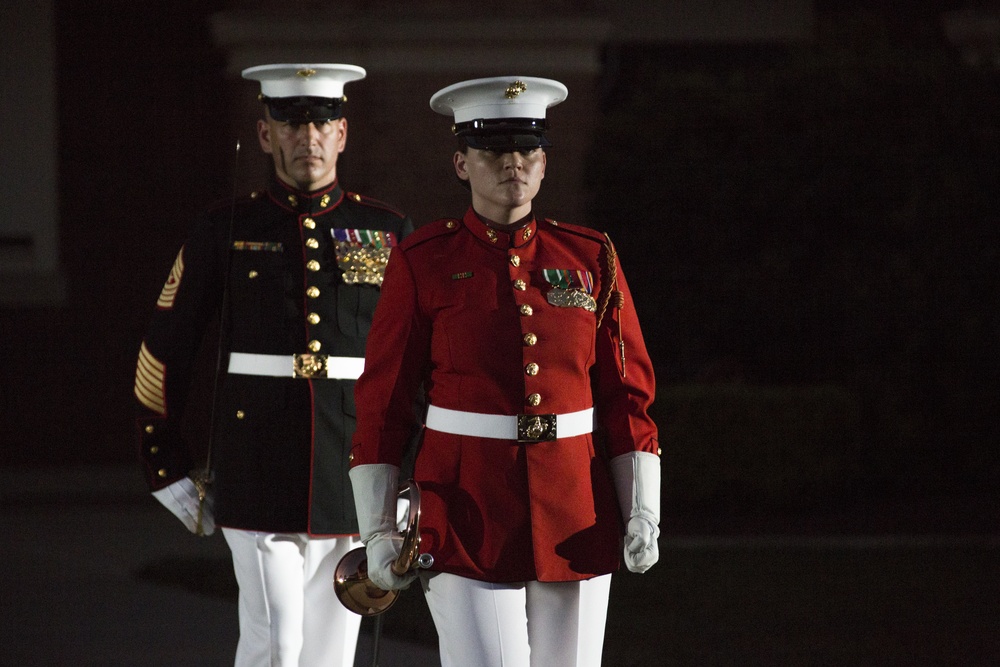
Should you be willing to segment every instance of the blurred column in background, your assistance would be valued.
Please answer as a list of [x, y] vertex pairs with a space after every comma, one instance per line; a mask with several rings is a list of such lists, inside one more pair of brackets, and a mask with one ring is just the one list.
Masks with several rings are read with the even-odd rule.
[[0, 127], [4, 128], [4, 145], [0, 155], [0, 306], [53, 306], [62, 303], [65, 291], [58, 250], [57, 118], [56, 111], [54, 14], [50, 0], [4, 0], [0, 10], [0, 34], [6, 35], [0, 67]]
[[977, 4], [972, 7], [946, 12], [942, 17], [942, 26], [949, 41], [959, 49], [966, 64], [973, 67], [989, 67], [1000, 70], [1000, 2], [993, 0]]

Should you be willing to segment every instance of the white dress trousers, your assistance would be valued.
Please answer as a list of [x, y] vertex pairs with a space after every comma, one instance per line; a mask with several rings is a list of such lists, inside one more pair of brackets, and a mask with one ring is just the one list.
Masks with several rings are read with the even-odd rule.
[[480, 581], [446, 573], [425, 573], [420, 575], [425, 595], [438, 635], [442, 667], [599, 667], [601, 663], [611, 579], [611, 574], [577, 582], [525, 582], [500, 584]]
[[353, 667], [361, 617], [349, 611], [340, 603], [333, 589], [334, 571], [341, 557], [351, 549], [361, 545], [360, 539], [351, 537], [315, 538], [299, 533], [269, 533], [223, 528], [223, 533], [232, 553], [239, 594], [238, 606], [240, 634], [234, 667]]

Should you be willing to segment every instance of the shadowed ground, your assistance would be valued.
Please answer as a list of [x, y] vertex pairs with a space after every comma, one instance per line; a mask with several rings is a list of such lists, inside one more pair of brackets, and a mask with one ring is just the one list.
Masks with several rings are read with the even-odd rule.
[[[820, 520], [768, 521], [758, 517], [754, 523], [722, 525], [713, 533], [708, 518], [664, 526], [660, 564], [644, 575], [619, 574], [614, 578], [604, 664], [615, 667], [679, 665], [1000, 665], [1000, 538], [980, 530], [941, 530], [931, 521], [913, 521], [928, 528], [921, 534], [881, 534], [873, 531], [851, 532]], [[0, 604], [4, 619], [0, 665], [197, 666], [231, 665], [236, 638], [236, 589], [223, 539], [190, 536], [145, 493], [134, 470], [110, 468], [53, 471], [0, 470], [0, 530], [4, 534]], [[413, 587], [384, 618], [382, 667], [436, 665], [436, 636], [419, 589]], [[365, 621], [357, 665], [369, 665], [371, 624]]]

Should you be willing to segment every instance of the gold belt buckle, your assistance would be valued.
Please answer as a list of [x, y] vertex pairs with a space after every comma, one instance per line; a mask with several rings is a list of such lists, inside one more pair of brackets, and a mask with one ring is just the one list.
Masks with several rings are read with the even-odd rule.
[[522, 443], [534, 443], [553, 440], [557, 439], [556, 426], [557, 422], [555, 414], [528, 415], [520, 413], [517, 417], [517, 442]]
[[294, 377], [299, 378], [312, 378], [318, 376], [326, 376], [327, 360], [326, 355], [319, 355], [306, 353], [293, 355], [293, 369]]

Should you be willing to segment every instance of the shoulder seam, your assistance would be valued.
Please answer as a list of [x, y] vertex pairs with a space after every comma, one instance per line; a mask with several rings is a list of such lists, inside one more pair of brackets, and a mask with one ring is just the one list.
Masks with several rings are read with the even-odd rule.
[[570, 223], [558, 222], [549, 218], [545, 218], [545, 221], [550, 224], [551, 229], [563, 232], [568, 233], [600, 243], [604, 243], [605, 239], [604, 233], [595, 229]]
[[[460, 227], [457, 219], [449, 218], [432, 221], [425, 225], [419, 227], [402, 241], [401, 245], [410, 248], [438, 237], [457, 231]], [[451, 227], [447, 226], [449, 222], [454, 223]]]
[[406, 214], [392, 205], [382, 201], [354, 192], [345, 190], [345, 198], [359, 204], [381, 209], [394, 214], [400, 218], [405, 218]]
[[231, 197], [226, 199], [217, 199], [203, 209], [210, 213], [225, 208], [230, 209], [235, 205], [240, 205], [254, 201], [259, 198], [260, 191], [251, 191], [244, 194], [236, 196], [235, 198]]

